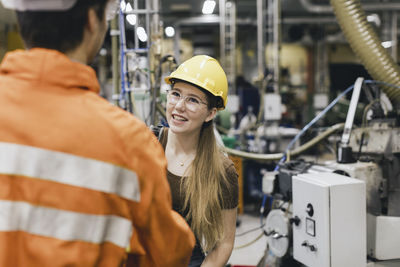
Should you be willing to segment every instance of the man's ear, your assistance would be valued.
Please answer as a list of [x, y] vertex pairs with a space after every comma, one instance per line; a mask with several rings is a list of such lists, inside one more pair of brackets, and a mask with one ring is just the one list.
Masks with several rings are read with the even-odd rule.
[[89, 8], [88, 10], [87, 23], [87, 27], [89, 31], [89, 32], [93, 33], [95, 30], [97, 26], [98, 28], [98, 23], [99, 23], [97, 15], [94, 9], [93, 8]]
[[209, 113], [206, 119], [205, 118], [205, 122], [208, 122], [214, 119], [217, 113], [217, 109], [216, 108], [212, 108], [209, 112]]

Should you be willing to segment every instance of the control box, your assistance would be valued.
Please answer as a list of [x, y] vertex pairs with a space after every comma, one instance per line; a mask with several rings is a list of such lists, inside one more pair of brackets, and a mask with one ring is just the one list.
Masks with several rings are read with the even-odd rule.
[[333, 173], [304, 173], [293, 177], [292, 185], [293, 195], [293, 253], [296, 260], [309, 267], [365, 267], [367, 262], [366, 251], [366, 189], [364, 181]]
[[279, 94], [271, 93], [266, 93], [264, 96], [264, 119], [268, 121], [271, 120], [280, 120], [282, 117], [282, 104], [281, 97]]

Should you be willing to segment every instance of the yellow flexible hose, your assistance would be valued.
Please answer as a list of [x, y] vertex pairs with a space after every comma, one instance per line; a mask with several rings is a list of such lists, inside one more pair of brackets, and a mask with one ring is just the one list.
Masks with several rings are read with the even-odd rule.
[[234, 250], [244, 248], [249, 246], [253, 244], [261, 238], [263, 237], [264, 233], [261, 233], [258, 237], [251, 241], [246, 244], [240, 246], [234, 247]]
[[[339, 130], [342, 130], [344, 126], [344, 123], [340, 123], [334, 125], [330, 127], [325, 131], [316, 137], [299, 147], [295, 149], [287, 152], [292, 156], [300, 154], [329, 136]], [[272, 161], [281, 159], [284, 156], [283, 153], [267, 154], [260, 154], [245, 152], [238, 150], [224, 147], [228, 154], [244, 158], [249, 159], [260, 161]]]
[[[371, 25], [367, 21], [365, 13], [361, 7], [361, 4], [359, 0], [330, 0], [330, 1], [339, 24], [344, 33], [345, 36], [356, 55], [357, 55], [373, 79], [398, 86], [400, 86], [400, 68], [381, 44], [381, 41]], [[384, 87], [383, 89], [391, 101], [394, 103], [400, 104], [400, 91], [398, 88], [390, 87]]]

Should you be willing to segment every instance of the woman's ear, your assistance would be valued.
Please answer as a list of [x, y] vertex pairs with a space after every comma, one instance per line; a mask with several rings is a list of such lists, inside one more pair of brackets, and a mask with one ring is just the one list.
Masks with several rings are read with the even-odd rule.
[[208, 122], [214, 119], [217, 113], [217, 108], [213, 107], [215, 108], [213, 108], [207, 112], [209, 112], [209, 113], [206, 119], [205, 118], [205, 122]]

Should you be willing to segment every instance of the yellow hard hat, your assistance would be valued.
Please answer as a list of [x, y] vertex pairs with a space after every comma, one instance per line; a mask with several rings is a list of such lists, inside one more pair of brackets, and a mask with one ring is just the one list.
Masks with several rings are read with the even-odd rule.
[[169, 76], [164, 79], [168, 84], [172, 84], [174, 79], [185, 81], [195, 85], [206, 90], [215, 96], [219, 97], [223, 100], [221, 105], [216, 107], [221, 110], [225, 108], [227, 103], [228, 85], [226, 74], [216, 59], [206, 55], [199, 55], [191, 58], [184, 62]]

